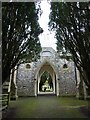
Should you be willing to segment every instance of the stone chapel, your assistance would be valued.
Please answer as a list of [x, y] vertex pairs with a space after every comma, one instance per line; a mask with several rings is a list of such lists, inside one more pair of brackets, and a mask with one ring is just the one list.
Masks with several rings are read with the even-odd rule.
[[[20, 96], [33, 96], [44, 95], [51, 94], [49, 95], [64, 96], [75, 96], [76, 94], [76, 86], [75, 69], [74, 62], [71, 60], [68, 61], [64, 59], [61, 59], [59, 55], [53, 48], [49, 47], [43, 47], [41, 52], [40, 55], [40, 60], [39, 58], [36, 62], [21, 64], [19, 67], [17, 71], [16, 79], [17, 91], [17, 95]], [[45, 72], [47, 72], [51, 78], [48, 77], [46, 81], [45, 79], [43, 82], [43, 77], [42, 77]], [[42, 82], [42, 86], [41, 84]], [[51, 81], [51, 84], [50, 82]]]

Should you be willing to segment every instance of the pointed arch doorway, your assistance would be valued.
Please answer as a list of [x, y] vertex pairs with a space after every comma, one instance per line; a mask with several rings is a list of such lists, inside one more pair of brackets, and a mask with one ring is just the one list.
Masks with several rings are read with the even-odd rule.
[[42, 93], [53, 93], [54, 91], [55, 85], [54, 87], [53, 77], [48, 71], [44, 71], [41, 75], [40, 77], [40, 81], [38, 81], [39, 85], [38, 83], [38, 88], [39, 90], [38, 91]]
[[59, 94], [58, 75], [56, 71], [55, 70], [55, 66], [50, 63], [51, 62], [46, 61], [42, 63], [40, 67], [39, 65], [39, 67], [36, 74], [36, 78], [34, 79], [36, 79], [35, 84], [35, 96], [40, 95], [50, 94], [57, 95], [58, 97]]

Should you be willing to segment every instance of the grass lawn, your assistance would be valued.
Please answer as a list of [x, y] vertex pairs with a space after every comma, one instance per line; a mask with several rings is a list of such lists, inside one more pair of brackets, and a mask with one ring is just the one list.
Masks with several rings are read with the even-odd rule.
[[88, 117], [86, 113], [85, 112], [89, 112], [87, 111], [83, 112], [83, 109], [87, 109], [89, 104], [89, 102], [83, 100], [79, 100], [75, 98], [68, 97], [64, 97], [48, 96], [41, 96], [37, 97], [30, 97], [22, 98], [18, 98], [18, 100], [14, 101], [10, 101], [10, 104], [5, 116], [4, 115], [3, 113], [3, 117], [10, 118], [86, 118]]

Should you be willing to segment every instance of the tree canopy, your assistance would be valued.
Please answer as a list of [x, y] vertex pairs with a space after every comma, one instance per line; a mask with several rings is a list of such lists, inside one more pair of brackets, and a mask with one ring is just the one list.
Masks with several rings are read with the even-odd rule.
[[88, 87], [89, 89], [90, 87], [90, 3], [88, 2], [82, 2], [84, 3], [78, 2], [51, 2], [51, 8], [50, 19], [49, 26], [51, 30], [55, 30], [56, 32], [57, 44], [57, 48], [58, 52], [62, 51], [69, 52], [71, 53], [74, 61], [78, 69], [83, 76], [84, 77], [84, 81]]
[[3, 2], [2, 5], [2, 82], [6, 81], [9, 78], [11, 69], [15, 68], [14, 67], [22, 62], [29, 62], [33, 61], [37, 59], [39, 55], [40, 50], [41, 52], [41, 47], [40, 42], [38, 37], [40, 33], [44, 32], [43, 31], [38, 22], [38, 14], [40, 10], [39, 8], [36, 8], [36, 6], [34, 2], [19, 2], [21, 3], [15, 2], [17, 3], [13, 2], [9, 3], [10, 2]]

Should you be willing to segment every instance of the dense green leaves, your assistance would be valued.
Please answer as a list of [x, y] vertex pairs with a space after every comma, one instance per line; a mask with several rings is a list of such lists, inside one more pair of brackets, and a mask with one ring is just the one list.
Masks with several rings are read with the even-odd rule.
[[20, 63], [25, 61], [26, 62], [30, 62], [37, 59], [39, 55], [40, 49], [41, 51], [41, 47], [40, 43], [39, 38], [38, 39], [39, 34], [43, 32], [42, 28], [40, 28], [38, 21], [38, 16], [39, 8], [36, 9], [35, 3], [33, 2], [26, 3], [24, 2], [17, 3], [13, 2], [9, 3], [8, 2], [6, 3], [2, 3], [2, 62], [3, 82], [8, 78], [10, 74], [10, 70]]
[[56, 30], [57, 46], [57, 48], [58, 52], [65, 51], [65, 52], [67, 51], [71, 53], [73, 57], [73, 59], [76, 65], [80, 72], [84, 77], [84, 80], [87, 86], [90, 87], [90, 3], [86, 2], [82, 3], [76, 2], [61, 2], [59, 3], [55, 2], [53, 3], [52, 1], [51, 6], [50, 20], [49, 24], [50, 28]]

